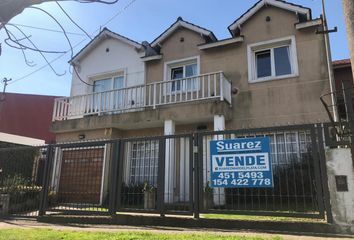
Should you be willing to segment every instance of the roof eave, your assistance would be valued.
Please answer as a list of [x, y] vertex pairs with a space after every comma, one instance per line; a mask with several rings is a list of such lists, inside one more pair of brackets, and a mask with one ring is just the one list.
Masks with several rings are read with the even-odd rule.
[[132, 46], [138, 51], [140, 51], [143, 47], [142, 45], [132, 40], [120, 35], [113, 32], [106, 28], [105, 28], [93, 39], [83, 48], [71, 59], [67, 62], [70, 64], [80, 61], [80, 59], [93, 49], [102, 39], [109, 37], [113, 38]]
[[243, 15], [236, 20], [230, 25], [229, 24], [228, 29], [232, 36], [235, 36], [235, 32], [237, 28], [238, 28], [250, 18], [264, 6], [268, 4], [272, 6], [291, 11], [298, 13], [305, 14], [310, 21], [312, 18], [311, 9], [282, 1], [274, 0], [260, 0], [243, 14]]
[[213, 41], [217, 41], [217, 39], [213, 32], [210, 31], [202, 28], [195, 25], [179, 19], [173, 24], [164, 32], [151, 43], [151, 46], [154, 47], [158, 46], [161, 42], [162, 42], [171, 34], [177, 29], [180, 27], [183, 27], [188, 29], [199, 33], [210, 38]]

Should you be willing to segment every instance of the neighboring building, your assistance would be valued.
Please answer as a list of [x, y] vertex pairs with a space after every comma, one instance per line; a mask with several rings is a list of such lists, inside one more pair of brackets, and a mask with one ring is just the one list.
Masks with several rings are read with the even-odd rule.
[[344, 102], [343, 88], [342, 83], [346, 81], [351, 82], [353, 87], [352, 93], [354, 97], [354, 91], [353, 78], [351, 64], [350, 59], [344, 59], [342, 60], [337, 60], [332, 62], [333, 69], [335, 81], [336, 91], [336, 95], [338, 107], [339, 114], [342, 119], [346, 119], [346, 112]]
[[[211, 31], [179, 18], [174, 23], [152, 42], [141, 44], [105, 29], [70, 61], [76, 66], [82, 79], [93, 86], [82, 83], [76, 74], [73, 75], [71, 97], [56, 99], [54, 112], [52, 129], [58, 142], [98, 139], [124, 138], [134, 136], [165, 135], [202, 130], [216, 130], [267, 127], [283, 125], [328, 122], [328, 116], [320, 101], [320, 96], [330, 91], [330, 83], [327, 69], [324, 36], [315, 32], [322, 27], [321, 19], [313, 19], [309, 8], [281, 1], [271, 0], [261, 0], [228, 27], [232, 37], [219, 41]], [[129, 147], [131, 153], [129, 158], [135, 158], [136, 169], [141, 167], [145, 158], [154, 159], [158, 146], [157, 142], [150, 141], [145, 144], [136, 143]], [[108, 174], [104, 174], [104, 149], [95, 154], [102, 157], [100, 167], [96, 168], [95, 176], [102, 173], [106, 179]], [[175, 162], [168, 162], [165, 171], [177, 172]], [[98, 186], [94, 192], [101, 193], [99, 202], [103, 202], [102, 187]], [[127, 181], [138, 182], [145, 178], [132, 178], [125, 176]], [[171, 149], [166, 152], [167, 156], [182, 149]], [[171, 190], [176, 183], [171, 180], [166, 186]], [[289, 141], [300, 141], [295, 134]], [[56, 156], [69, 155], [68, 150]], [[62, 170], [67, 167], [63, 159]], [[67, 181], [62, 176], [61, 183]], [[92, 201], [97, 201], [99, 193]], [[189, 189], [180, 189], [182, 193]], [[180, 171], [188, 171], [187, 167]], [[174, 161], [172, 156], [168, 161]]]
[[54, 103], [54, 99], [59, 97], [58, 96], [54, 96], [32, 95], [28, 94], [7, 93], [4, 95], [0, 95], [1, 100], [0, 103], [0, 142], [5, 142], [26, 145], [40, 145], [46, 143], [50, 143], [55, 141], [55, 135], [50, 130]]

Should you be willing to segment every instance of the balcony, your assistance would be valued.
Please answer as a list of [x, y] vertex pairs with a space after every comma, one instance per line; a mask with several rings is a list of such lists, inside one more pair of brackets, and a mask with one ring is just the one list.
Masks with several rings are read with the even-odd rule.
[[155, 109], [164, 105], [176, 104], [209, 100], [214, 99], [228, 102], [231, 106], [231, 82], [224, 76], [223, 72], [213, 72], [192, 77], [152, 83], [145, 85], [141, 85], [108, 91], [70, 97], [55, 99], [52, 121], [58, 121], [81, 118], [85, 116], [94, 115], [115, 114], [138, 111], [142, 111], [148, 108]]

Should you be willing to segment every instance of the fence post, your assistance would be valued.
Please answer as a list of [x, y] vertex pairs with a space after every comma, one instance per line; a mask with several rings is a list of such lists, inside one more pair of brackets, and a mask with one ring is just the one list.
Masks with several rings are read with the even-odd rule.
[[157, 207], [160, 214], [162, 218], [164, 215], [164, 198], [165, 192], [164, 194], [165, 186], [165, 160], [166, 162], [165, 155], [165, 150], [166, 152], [165, 144], [166, 138], [162, 137], [159, 140], [158, 170], [157, 187]]
[[119, 157], [121, 141], [117, 140], [119, 141], [114, 142], [113, 147], [113, 151], [111, 159], [112, 166], [111, 169], [111, 174], [110, 172], [111, 177], [109, 187], [110, 185], [109, 194], [109, 214], [111, 215], [115, 215], [116, 211], [117, 190], [118, 170], [119, 172], [118, 166], [118, 162], [120, 161]]
[[325, 212], [323, 198], [324, 197], [323, 192], [323, 188], [322, 187], [323, 185], [321, 181], [320, 162], [318, 151], [319, 153], [319, 151], [317, 143], [316, 132], [316, 126], [314, 125], [315, 126], [311, 126], [310, 132], [311, 136], [312, 150], [312, 154], [314, 165], [315, 185], [317, 189], [316, 194], [316, 199], [317, 201], [320, 214], [321, 217], [324, 217]]
[[[199, 177], [200, 173], [199, 160], [199, 149], [200, 151], [199, 144], [200, 146], [199, 139], [199, 134], [197, 133], [193, 135], [194, 144], [193, 151], [194, 172], [194, 218], [199, 219], [200, 217], [200, 193], [199, 189], [200, 189]], [[197, 148], [197, 151], [195, 151], [195, 148]]]
[[117, 191], [115, 195], [116, 197], [116, 210], [119, 210], [121, 207], [121, 200], [122, 200], [121, 196], [122, 190], [123, 172], [124, 154], [124, 150], [125, 142], [122, 140], [121, 139], [119, 146], [119, 152], [117, 160], [118, 162], [118, 166], [117, 181], [116, 179], [117, 184], [116, 191]]
[[45, 215], [46, 212], [48, 195], [49, 185], [50, 174], [52, 157], [53, 147], [52, 145], [48, 145], [46, 151], [47, 151], [45, 163], [44, 168], [44, 173], [42, 185], [42, 190], [40, 196], [39, 208], [39, 212], [38, 215], [41, 216]]

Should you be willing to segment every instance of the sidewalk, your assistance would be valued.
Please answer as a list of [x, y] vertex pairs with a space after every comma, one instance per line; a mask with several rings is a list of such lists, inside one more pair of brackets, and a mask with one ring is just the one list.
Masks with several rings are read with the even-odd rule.
[[294, 240], [327, 239], [354, 239], [350, 236], [336, 235], [303, 235], [300, 233], [296, 234], [292, 233], [290, 234], [286, 233], [282, 234], [276, 233], [252, 231], [245, 230], [235, 231], [216, 229], [203, 229], [205, 228], [197, 229], [189, 229], [174, 227], [160, 227], [150, 226], [138, 227], [119, 225], [101, 225], [79, 224], [51, 224], [39, 222], [33, 219], [19, 219], [15, 220], [0, 220], [0, 229], [17, 228], [21, 229], [42, 228], [46, 228], [58, 230], [76, 231], [107, 232], [120, 232], [118, 231], [127, 232], [142, 231], [146, 232], [161, 233], [174, 233], [172, 234], [187, 233], [199, 234], [206, 233], [228, 235], [260, 237], [270, 238], [276, 236], [282, 237], [284, 239]]

